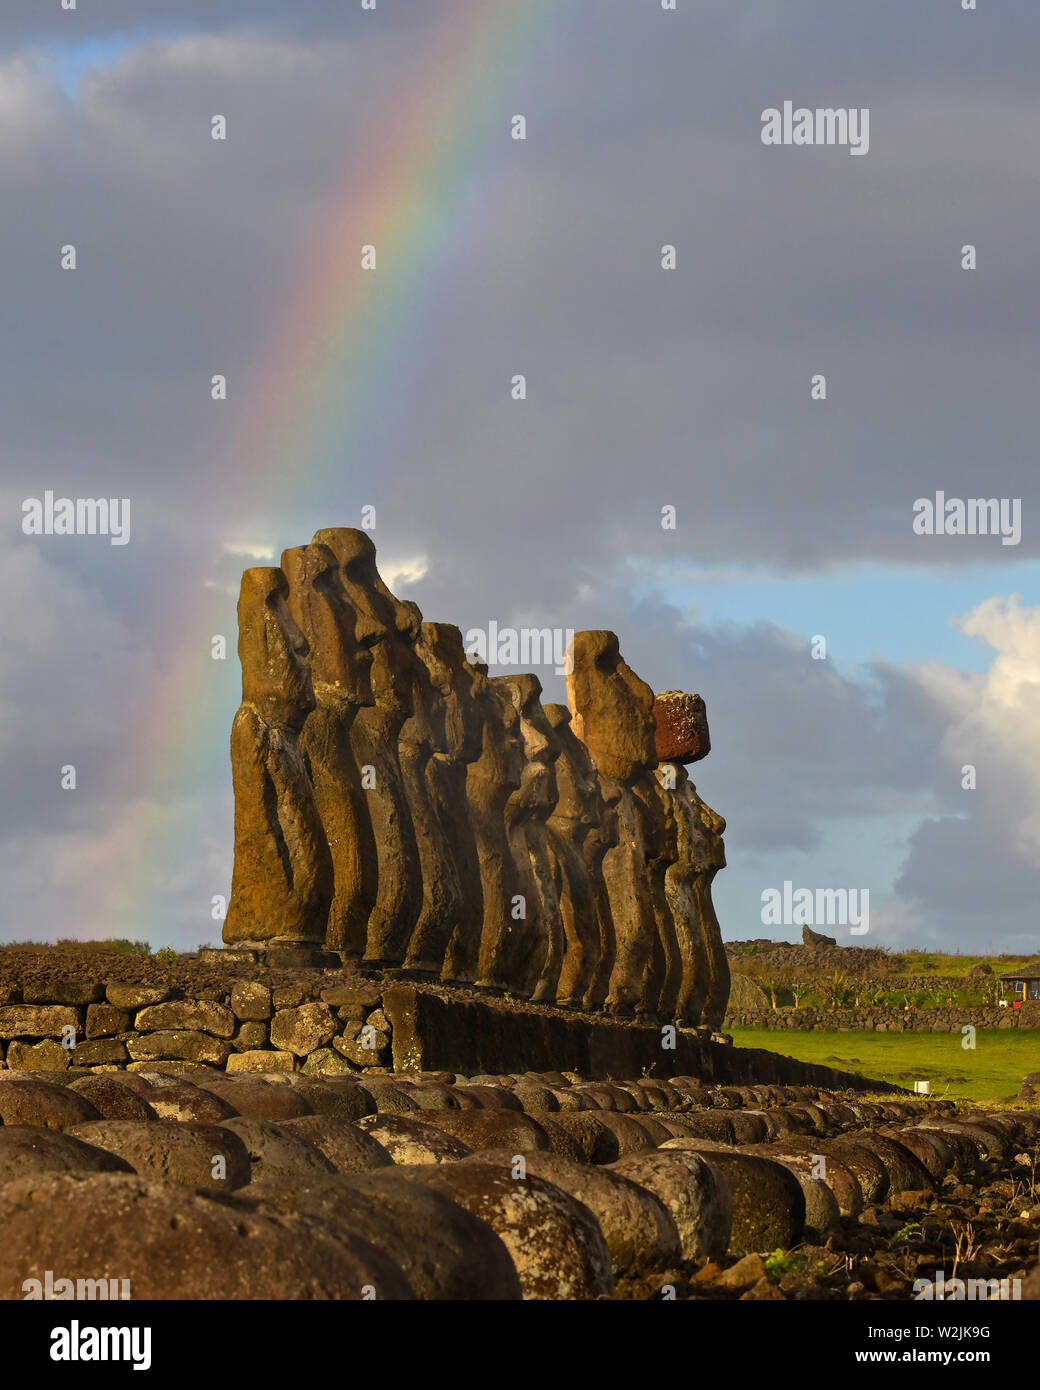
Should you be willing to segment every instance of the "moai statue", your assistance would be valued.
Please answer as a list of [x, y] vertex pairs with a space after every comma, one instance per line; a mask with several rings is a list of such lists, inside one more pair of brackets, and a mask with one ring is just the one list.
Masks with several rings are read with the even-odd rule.
[[367, 925], [377, 894], [377, 854], [366, 797], [351, 744], [351, 730], [359, 709], [374, 705], [371, 682], [372, 646], [380, 631], [368, 617], [358, 615], [346, 599], [335, 554], [324, 544], [311, 544], [284, 551], [281, 564], [289, 583], [288, 607], [308, 643], [316, 706], [306, 717], [300, 741], [332, 859], [334, 889], [325, 936], [326, 947], [359, 957], [365, 952]]
[[681, 988], [683, 964], [679, 935], [667, 889], [667, 875], [676, 865], [679, 857], [677, 824], [673, 803], [661, 787], [656, 776], [652, 773], [634, 783], [633, 791], [643, 810], [647, 848], [648, 885], [654, 909], [655, 932], [646, 979], [643, 1007], [646, 1012], [658, 1019], [675, 1020], [677, 1003]]
[[405, 721], [400, 734], [400, 761], [421, 866], [422, 902], [405, 957], [406, 968], [440, 978], [446, 946], [459, 922], [461, 890], [452, 849], [439, 814], [430, 772], [434, 756], [446, 757], [448, 749], [447, 718], [451, 673], [424, 639], [421, 615], [416, 605], [405, 602], [419, 624], [411, 717]]
[[711, 884], [716, 873], [726, 865], [724, 845], [722, 837], [726, 827], [724, 818], [707, 806], [696, 793], [696, 788], [690, 782], [689, 792], [697, 807], [707, 844], [707, 867], [694, 881], [702, 937], [708, 958], [709, 972], [708, 995], [702, 1010], [702, 1022], [715, 1031], [721, 1029], [728, 1003], [730, 988], [730, 970], [720, 928], [711, 896]]
[[423, 864], [424, 903], [405, 962], [410, 969], [471, 983], [476, 977], [483, 909], [479, 860], [466, 791], [468, 765], [481, 756], [482, 718], [473, 687], [487, 680], [466, 659], [460, 630], [454, 625], [423, 622], [416, 651], [425, 666], [437, 701], [435, 750], [425, 769], [433, 810], [444, 847], [443, 883], [438, 886], [436, 897], [427, 898], [428, 874]]
[[[525, 762], [519, 715], [512, 702], [486, 678], [487, 666], [472, 663], [479, 677], [473, 684], [474, 701], [481, 719], [481, 755], [467, 767], [466, 793], [479, 862], [483, 910], [474, 983], [480, 987], [508, 991], [517, 987], [509, 973], [511, 930], [520, 926], [521, 889], [505, 820], [506, 803], [520, 785]], [[471, 944], [469, 934], [453, 943], [446, 969], [454, 979], [468, 979]]]
[[710, 967], [701, 928], [701, 909], [696, 893], [697, 880], [707, 869], [707, 843], [701, 819], [689, 793], [690, 783], [685, 767], [680, 763], [665, 762], [658, 767], [657, 774], [663, 795], [669, 799], [677, 837], [677, 859], [666, 871], [665, 887], [678, 937], [682, 965], [679, 989], [674, 1005], [673, 1016], [681, 1026], [694, 1027], [700, 1024], [710, 980]]
[[344, 527], [316, 531], [313, 543], [328, 546], [338, 560], [345, 596], [369, 635], [373, 659], [370, 675], [375, 704], [359, 709], [351, 731], [351, 746], [361, 774], [361, 787], [367, 802], [377, 855], [377, 893], [367, 925], [365, 963], [399, 967], [405, 957], [422, 902], [421, 865], [401, 763], [400, 736], [405, 721], [413, 714], [413, 694], [417, 679], [418, 660], [414, 649], [420, 625], [414, 610], [398, 601], [379, 577], [372, 540], [364, 531]]
[[650, 1013], [648, 970], [658, 930], [650, 866], [656, 852], [648, 840], [653, 825], [648, 825], [647, 800], [636, 795], [636, 788], [645, 782], [656, 765], [652, 690], [622, 660], [616, 635], [606, 630], [575, 633], [566, 687], [574, 732], [587, 746], [598, 771], [605, 804], [617, 814], [618, 843], [604, 854], [603, 870], [615, 933], [616, 955], [604, 1008], [616, 1014]]
[[[565, 705], [547, 704], [543, 710], [558, 750], [556, 765], [557, 802], [546, 824], [550, 852], [553, 859], [565, 939], [564, 956], [557, 992], [557, 1003], [569, 1008], [597, 1008], [602, 1005], [614, 960], [613, 931], [602, 873], [602, 862], [609, 838], [609, 821], [595, 768], [586, 746], [576, 738], [570, 726], [571, 714]], [[614, 843], [616, 839], [616, 815], [613, 820]]]
[[586, 1011], [599, 1011], [604, 1008], [617, 956], [617, 942], [609, 894], [603, 872], [603, 863], [606, 853], [619, 844], [618, 818], [616, 806], [608, 806], [603, 796], [601, 783], [597, 775], [597, 788], [603, 804], [603, 816], [600, 824], [591, 830], [585, 841], [585, 857], [594, 896], [599, 937], [597, 963], [583, 1001]]
[[703, 759], [711, 749], [704, 701], [699, 695], [667, 690], [655, 699], [656, 748], [660, 762], [658, 774], [662, 795], [671, 802], [678, 831], [679, 860], [667, 874], [666, 883], [675, 923], [679, 932], [684, 964], [682, 982], [676, 1006], [676, 1017], [689, 1027], [702, 1023], [720, 1028], [729, 994], [729, 968], [709, 890], [716, 871], [726, 863], [721, 836], [726, 823], [701, 801], [683, 765]]
[[497, 676], [493, 682], [511, 701], [519, 719], [525, 759], [520, 787], [509, 798], [504, 816], [524, 902], [524, 917], [512, 925], [508, 934], [509, 976], [517, 992], [537, 1002], [555, 1002], [563, 960], [564, 930], [545, 824], [557, 803], [557, 788], [554, 764], [560, 750], [540, 704], [541, 684], [536, 675]]
[[287, 606], [288, 584], [281, 568], [259, 567], [244, 571], [238, 605], [238, 651], [242, 669], [242, 703], [233, 721], [231, 755], [235, 808], [235, 845], [231, 901], [222, 934], [225, 943], [282, 941], [322, 944], [333, 891], [332, 861], [299, 742], [299, 733], [315, 703], [306, 642]]

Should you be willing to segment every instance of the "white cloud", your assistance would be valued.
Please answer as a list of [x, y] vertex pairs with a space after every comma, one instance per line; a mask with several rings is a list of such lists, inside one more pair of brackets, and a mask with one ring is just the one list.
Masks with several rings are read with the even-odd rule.
[[393, 590], [407, 588], [421, 581], [429, 573], [429, 565], [426, 556], [415, 556], [398, 560], [384, 559], [381, 555], [378, 559], [378, 566], [380, 574], [387, 586]]
[[269, 561], [273, 560], [276, 552], [273, 546], [259, 542], [225, 542], [222, 548], [223, 552], [229, 556], [250, 558]]

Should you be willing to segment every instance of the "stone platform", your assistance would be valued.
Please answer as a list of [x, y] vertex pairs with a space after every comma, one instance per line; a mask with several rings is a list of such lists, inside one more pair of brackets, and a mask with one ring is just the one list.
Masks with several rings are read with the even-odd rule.
[[684, 1075], [707, 1085], [767, 1083], [820, 1086], [829, 1090], [897, 1092], [899, 1087], [757, 1049], [738, 1049], [710, 1030], [662, 1027], [523, 1001], [459, 985], [426, 982], [338, 961], [336, 969], [281, 965], [250, 950], [213, 950], [169, 960], [96, 954], [72, 960], [41, 952], [6, 952], [0, 966], [0, 1044], [4, 1069], [15, 1071], [147, 1070], [157, 1065], [183, 1070], [356, 1075], [437, 1070], [462, 1074], [552, 1071], [588, 1080]]

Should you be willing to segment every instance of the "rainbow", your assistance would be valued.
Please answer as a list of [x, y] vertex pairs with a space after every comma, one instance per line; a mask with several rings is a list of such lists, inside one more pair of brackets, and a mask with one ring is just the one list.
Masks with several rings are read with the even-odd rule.
[[[222, 475], [246, 483], [251, 514], [229, 518], [240, 534], [269, 534], [272, 522], [306, 491], [322, 499], [322, 524], [358, 524], [360, 503], [379, 500], [351, 495], [351, 460], [360, 459], [386, 482], [394, 470], [395, 401], [402, 401], [435, 340], [436, 310], [452, 272], [463, 273], [457, 246], [479, 233], [488, 185], [509, 153], [509, 118], [524, 107], [523, 82], [535, 59], [553, 44], [552, 0], [455, 0], [445, 6], [417, 60], [388, 91], [380, 108], [365, 113], [366, 147], [341, 175], [328, 216], [321, 219], [300, 258], [301, 272], [288, 301], [276, 311], [238, 417], [243, 421], [223, 466], [215, 464], [216, 487]], [[157, 659], [163, 661], [160, 700], [127, 732], [128, 765], [144, 769], [148, 792], [140, 799], [104, 934], [147, 935], [149, 924], [144, 905], [179, 886], [206, 852], [189, 808], [173, 826], [170, 817], [212, 774], [213, 730], [226, 742], [238, 696], [233, 599], [211, 587], [207, 603], [183, 597], [191, 613], [171, 618], [172, 639]], [[188, 945], [220, 935], [206, 898], [199, 902], [199, 918], [184, 926]], [[228, 638], [227, 663], [212, 661], [210, 642], [217, 632]], [[497, 68], [505, 57], [517, 84], [503, 91]], [[362, 269], [361, 248], [376, 247], [377, 270]], [[279, 549], [310, 538], [295, 534], [278, 537]], [[362, 17], [378, 24], [377, 12]]]

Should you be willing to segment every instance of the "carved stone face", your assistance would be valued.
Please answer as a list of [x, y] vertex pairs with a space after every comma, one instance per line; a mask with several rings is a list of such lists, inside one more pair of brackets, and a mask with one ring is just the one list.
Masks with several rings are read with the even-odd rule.
[[691, 782], [691, 789], [696, 800], [699, 814], [707, 836], [709, 865], [713, 869], [720, 869], [726, 866], [725, 851], [723, 837], [726, 827], [726, 820], [706, 804], [696, 793], [696, 789]]
[[373, 659], [371, 680], [375, 703], [387, 712], [399, 718], [406, 718], [413, 713], [412, 704], [416, 657], [414, 649], [420, 625], [416, 609], [398, 601], [380, 578], [376, 565], [374, 544], [364, 531], [348, 528], [330, 528], [315, 532], [314, 543], [329, 546], [339, 564], [341, 580], [348, 600], [371, 635]]
[[486, 677], [486, 668], [474, 663], [477, 676], [473, 688], [474, 699], [481, 713], [482, 735], [482, 751], [476, 767], [480, 777], [501, 787], [514, 790], [520, 786], [525, 766], [525, 755], [520, 723], [520, 716], [511, 699]]
[[722, 837], [726, 824], [724, 818], [710, 808], [699, 796], [684, 767], [676, 763], [674, 795], [679, 813], [686, 812], [688, 833], [687, 852], [690, 870], [698, 874], [726, 867], [724, 844]]
[[461, 631], [452, 624], [423, 622], [416, 652], [425, 665], [432, 685], [444, 702], [446, 749], [449, 761], [466, 764], [479, 757], [481, 746], [481, 716], [474, 693], [477, 680], [486, 685], [486, 680], [466, 659]]
[[605, 630], [577, 632], [573, 638], [571, 668], [567, 674], [567, 691], [574, 733], [588, 746], [598, 770], [604, 775], [623, 782], [633, 782], [656, 766], [654, 700], [653, 692], [620, 657], [617, 635]]
[[238, 605], [238, 652], [242, 668], [242, 702], [252, 704], [264, 719], [272, 725], [299, 729], [315, 702], [306, 640], [293, 618], [287, 603], [288, 583], [282, 570], [276, 567], [253, 567], [243, 572]]
[[571, 714], [565, 705], [549, 704], [544, 707], [545, 716], [560, 754], [555, 766], [558, 796], [555, 816], [574, 820], [586, 825], [600, 826], [606, 814], [597, 773], [587, 747], [575, 736], [571, 727]]
[[442, 664], [423, 649], [422, 624], [421, 613], [414, 603], [403, 601], [402, 606], [411, 610], [420, 627], [415, 648], [416, 659], [413, 664], [412, 716], [405, 721], [400, 735], [402, 742], [425, 748], [430, 752], [447, 753], [447, 706], [443, 691], [445, 673]]
[[670, 794], [662, 789], [659, 784], [654, 785], [656, 813], [653, 818], [654, 843], [652, 847], [655, 857], [667, 863], [674, 863], [678, 856], [678, 830], [674, 803]]
[[324, 687], [327, 694], [357, 706], [371, 706], [374, 702], [371, 682], [372, 646], [380, 631], [369, 619], [358, 616], [346, 596], [340, 577], [340, 567], [334, 554], [326, 545], [312, 544], [286, 550], [282, 556], [282, 568], [288, 580], [288, 605], [309, 646], [312, 676], [316, 686]]
[[524, 762], [520, 799], [523, 805], [535, 810], [546, 810], [555, 805], [557, 792], [554, 764], [559, 749], [540, 702], [542, 689], [540, 681], [532, 673], [515, 676], [495, 677], [492, 682], [510, 702], [519, 719], [519, 728], [523, 744]]

